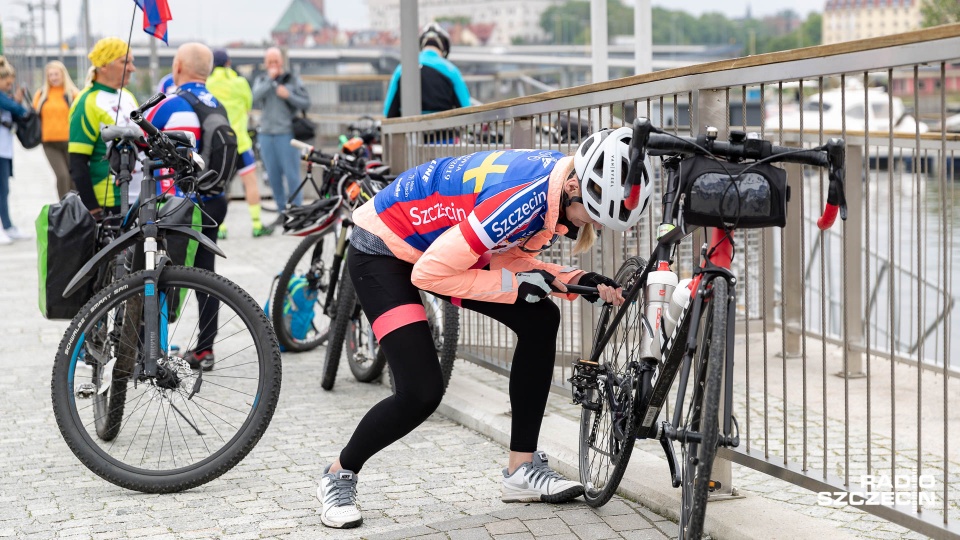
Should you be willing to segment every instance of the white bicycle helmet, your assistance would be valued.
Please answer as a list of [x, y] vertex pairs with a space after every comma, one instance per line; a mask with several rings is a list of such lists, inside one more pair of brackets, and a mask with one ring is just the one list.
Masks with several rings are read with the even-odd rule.
[[602, 225], [620, 232], [625, 231], [637, 223], [646, 209], [653, 192], [653, 186], [647, 175], [641, 175], [640, 184], [640, 199], [635, 209], [629, 211], [624, 204], [624, 186], [629, 165], [630, 145], [633, 130], [627, 126], [616, 129], [605, 129], [593, 134], [579, 146], [574, 157], [575, 170], [580, 180], [583, 202], [590, 217]]
[[436, 22], [430, 22], [422, 31], [419, 38], [420, 50], [427, 46], [433, 46], [439, 49], [444, 59], [449, 55], [450, 47], [450, 38], [448, 33]]

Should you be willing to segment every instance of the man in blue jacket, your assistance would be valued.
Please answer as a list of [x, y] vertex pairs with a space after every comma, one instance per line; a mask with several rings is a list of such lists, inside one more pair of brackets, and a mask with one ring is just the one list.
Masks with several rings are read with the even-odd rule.
[[397, 67], [391, 79], [384, 106], [384, 116], [391, 118], [403, 115], [410, 116], [418, 114], [425, 114], [470, 106], [470, 93], [458, 68], [446, 59], [450, 49], [449, 35], [436, 22], [426, 25], [420, 36], [420, 50], [419, 59], [421, 82], [421, 111], [401, 112], [400, 82], [401, 66]]

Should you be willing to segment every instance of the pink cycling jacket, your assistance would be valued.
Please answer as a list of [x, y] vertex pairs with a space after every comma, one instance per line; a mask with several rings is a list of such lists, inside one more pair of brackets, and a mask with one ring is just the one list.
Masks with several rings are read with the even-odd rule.
[[[567, 234], [568, 228], [558, 222], [562, 184], [573, 168], [573, 159], [559, 152], [543, 150], [500, 150], [479, 152], [460, 157], [434, 160], [407, 171], [352, 214], [356, 224], [381, 238], [396, 257], [414, 264], [412, 283], [419, 288], [458, 299], [465, 298], [486, 302], [513, 303], [517, 300], [517, 273], [537, 269], [547, 270], [566, 284], [584, 272], [579, 269], [540, 261], [535, 254], [519, 248], [535, 251], [548, 243], [555, 234]], [[558, 294], [572, 300], [576, 295]]]

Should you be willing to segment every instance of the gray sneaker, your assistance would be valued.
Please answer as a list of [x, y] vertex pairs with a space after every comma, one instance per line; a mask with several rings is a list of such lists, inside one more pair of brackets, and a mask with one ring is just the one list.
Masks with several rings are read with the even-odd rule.
[[342, 469], [336, 473], [329, 473], [330, 464], [325, 469], [316, 494], [322, 503], [321, 521], [325, 526], [333, 528], [349, 528], [358, 527], [362, 522], [362, 517], [356, 501], [357, 489], [357, 477], [355, 473], [346, 469]]
[[547, 455], [541, 451], [536, 451], [533, 456], [533, 461], [522, 464], [512, 474], [508, 474], [508, 469], [503, 469], [502, 492], [502, 502], [537, 502], [560, 503], [569, 501], [583, 494], [585, 490], [580, 483], [566, 479], [549, 467]]

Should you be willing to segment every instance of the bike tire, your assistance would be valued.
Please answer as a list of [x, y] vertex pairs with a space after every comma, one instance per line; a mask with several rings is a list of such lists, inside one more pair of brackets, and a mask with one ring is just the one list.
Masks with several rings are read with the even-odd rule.
[[346, 266], [344, 266], [339, 281], [335, 316], [330, 328], [321, 380], [321, 387], [328, 391], [333, 389], [349, 325], [351, 319], [358, 310], [359, 305], [355, 289]]
[[347, 329], [345, 337], [344, 348], [347, 353], [347, 363], [356, 380], [360, 382], [372, 382], [380, 380], [386, 363], [385, 355], [372, 331], [371, 327], [363, 313], [357, 299], [357, 307], [350, 315], [350, 319], [347, 323]]
[[707, 366], [696, 370], [697, 376], [687, 429], [701, 434], [701, 442], [687, 442], [683, 444], [683, 460], [681, 464], [681, 513], [679, 531], [679, 540], [698, 540], [702, 537], [710, 478], [719, 438], [719, 403], [722, 390], [721, 383], [726, 350], [727, 314], [727, 282], [721, 277], [712, 282], [713, 290], [711, 304], [712, 313], [705, 317], [706, 322], [702, 327], [695, 366], [701, 366], [705, 360]]
[[[458, 308], [448, 301], [437, 299], [437, 301], [442, 303], [442, 328], [438, 328], [435, 314], [427, 308], [427, 321], [433, 335], [439, 359], [444, 393], [446, 392], [455, 364], [460, 324], [460, 313]], [[395, 381], [392, 374], [392, 370], [388, 368], [391, 391], [395, 393], [396, 389]], [[421, 296], [426, 304], [429, 300], [426, 293], [421, 292]]]
[[[326, 231], [305, 237], [296, 247], [285, 264], [279, 276], [276, 288], [271, 299], [271, 320], [279, 343], [286, 351], [303, 352], [315, 349], [328, 339], [330, 318], [327, 314], [331, 307], [324, 305], [327, 297], [326, 288], [331, 286], [336, 287], [330, 278], [333, 270], [323, 265], [314, 271], [314, 265], [323, 264], [322, 256], [326, 253], [332, 254], [335, 248], [335, 235], [331, 235], [333, 228]], [[283, 308], [287, 297], [289, 283], [298, 273], [298, 268], [309, 253], [310, 259], [309, 273], [315, 271], [320, 275], [312, 276], [318, 283], [315, 287], [318, 296], [314, 308], [314, 315], [311, 332], [302, 339], [294, 338]], [[334, 242], [323, 242], [329, 238], [333, 238]]]
[[[240, 368], [247, 357], [255, 354], [255, 367], [243, 369], [258, 375], [247, 410], [240, 410], [235, 434], [226, 439], [218, 432], [222, 445], [209, 432], [214, 448], [207, 457], [185, 465], [193, 456], [181, 449], [198, 451], [202, 445], [189, 446], [186, 436], [181, 432], [184, 444], [171, 439], [151, 445], [149, 436], [143, 446], [144, 453], [151, 451], [148, 468], [157, 455], [157, 469], [144, 468], [144, 459], [137, 465], [125, 462], [126, 454], [110, 454], [117, 440], [101, 446], [88, 430], [90, 423], [81, 418], [82, 411], [74, 385], [78, 357], [85, 347], [87, 331], [105, 314], [125, 309], [127, 300], [145, 293], [147, 272], [139, 272], [126, 276], [95, 294], [71, 321], [58, 348], [52, 372], [51, 395], [56, 422], [69, 448], [88, 469], [111, 483], [128, 489], [149, 493], [178, 492], [204, 484], [227, 472], [249, 453], [267, 429], [279, 399], [281, 376], [280, 352], [273, 330], [259, 304], [238, 286], [220, 275], [196, 268], [169, 266], [163, 269], [156, 285], [148, 292], [168, 298], [181, 291], [194, 290], [220, 301], [220, 312], [234, 311], [233, 318], [225, 317], [224, 327], [242, 325], [250, 331], [245, 337], [251, 344], [232, 352], [234, 365], [226, 364], [230, 357], [218, 359], [218, 371], [206, 376], [210, 377]], [[185, 396], [187, 385], [163, 388], [147, 379], [139, 382], [140, 400], [146, 408], [141, 424], [154, 403], [159, 403], [155, 423], [166, 399], [168, 418], [173, 407], [173, 398]], [[162, 335], [177, 336], [180, 323], [184, 326], [184, 335], [191, 335], [182, 296], [176, 308], [162, 302], [167, 309], [182, 309], [171, 316], [171, 311], [161, 311]], [[193, 398], [233, 395], [228, 391], [219, 391], [216, 382], [230, 380], [220, 378], [205, 384], [188, 386], [199, 392]], [[130, 406], [133, 410], [125, 421], [130, 423], [130, 428], [116, 439], [137, 440], [139, 428], [129, 437], [137, 407]], [[159, 468], [165, 445], [170, 444], [173, 467]], [[181, 368], [187, 362], [171, 354], [163, 360]], [[179, 405], [189, 412], [200, 401], [184, 401]], [[237, 335], [224, 330], [217, 346]], [[198, 440], [206, 435], [198, 430]], [[175, 433], [168, 425], [166, 433]], [[142, 356], [143, 343], [137, 352]]]
[[[629, 361], [638, 361], [636, 348], [639, 338], [633, 336], [630, 332], [639, 332], [639, 320], [636, 316], [643, 311], [642, 294], [633, 303], [623, 305], [619, 309], [630, 310], [619, 322], [620, 328], [607, 344], [599, 360], [601, 366], [609, 366], [610, 374], [626, 378], [618, 388], [619, 399], [625, 400], [620, 412], [610, 411], [606, 391], [601, 382], [596, 389], [588, 390], [585, 401], [599, 404], [599, 410], [591, 410], [584, 407], [581, 413], [579, 444], [579, 460], [580, 480], [584, 487], [584, 499], [590, 507], [601, 507], [610, 500], [618, 488], [627, 467], [634, 445], [634, 441], [640, 424], [636, 409], [636, 403], [639, 398], [639, 382], [629, 378]], [[643, 258], [633, 257], [623, 263], [614, 278], [626, 291], [647, 265]], [[617, 309], [612, 306], [605, 306], [601, 311], [594, 339], [595, 345], [604, 334]], [[628, 357], [625, 361], [619, 362], [619, 351], [632, 345], [634, 349], [625, 351]], [[622, 426], [622, 437], [618, 438], [614, 430], [614, 422]], [[609, 456], [609, 463], [603, 466], [603, 455]]]
[[[134, 345], [138, 339], [142, 317], [142, 301], [132, 299], [125, 306], [121, 327], [119, 340], [115, 345], [117, 352], [117, 361], [113, 371], [113, 378], [109, 389], [105, 394], [94, 397], [95, 426], [97, 434], [103, 441], [111, 441], [115, 439], [121, 428], [129, 379], [132, 374], [138, 351]], [[99, 385], [102, 367], [98, 362], [93, 365], [95, 384]]]

